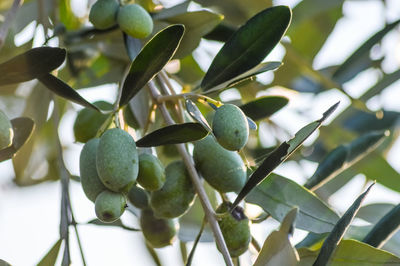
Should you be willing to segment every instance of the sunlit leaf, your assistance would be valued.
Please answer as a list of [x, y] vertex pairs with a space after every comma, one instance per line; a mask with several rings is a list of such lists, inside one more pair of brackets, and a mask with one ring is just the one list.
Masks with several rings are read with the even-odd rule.
[[139, 147], [152, 147], [169, 144], [174, 144], [190, 142], [198, 140], [203, 138], [209, 134], [208, 130], [204, 128], [201, 124], [197, 123], [192, 123], [188, 122], [190, 123], [176, 124], [172, 125], [161, 128], [154, 131], [146, 135], [137, 141], [136, 144]]
[[59, 239], [51, 248], [48, 252], [37, 265], [40, 266], [42, 266], [55, 265], [59, 252], [62, 241], [62, 239]]
[[291, 20], [291, 10], [286, 6], [275, 6], [262, 11], [247, 21], [247, 23], [237, 30], [231, 38], [224, 45], [214, 59], [201, 83], [201, 88], [206, 91], [222, 83], [230, 80], [244, 73], [257, 65], [264, 59], [280, 40], [284, 34]]
[[7, 61], [0, 64], [0, 86], [5, 85], [27, 81], [37, 78], [41, 77], [46, 74], [59, 67], [63, 62], [65, 58], [66, 54], [66, 50], [61, 48], [43, 47], [37, 47], [39, 48], [34, 48]]
[[182, 38], [184, 31], [184, 25], [173, 25], [164, 29], [155, 35], [142, 49], [131, 64], [129, 72], [123, 83], [122, 89], [122, 93], [119, 105], [121, 107], [127, 104], [146, 84], [149, 81], [165, 66], [172, 57], [176, 51]]
[[291, 180], [275, 174], [271, 174], [268, 179], [266, 179], [253, 189], [246, 198], [246, 202], [256, 204], [262, 208], [274, 218], [279, 221], [282, 221], [285, 216], [292, 208], [296, 207], [299, 209], [296, 224], [297, 228], [317, 233], [321, 233], [330, 232], [340, 217], [332, 210], [313, 193]]
[[60, 21], [61, 21], [68, 30], [74, 30], [78, 29], [81, 25], [81, 22], [78, 17], [76, 17], [71, 7], [71, 0], [60, 0], [58, 4], [59, 8]]
[[265, 96], [257, 98], [256, 99], [241, 106], [240, 107], [244, 113], [252, 119], [257, 121], [268, 117], [278, 111], [282, 108], [287, 104], [289, 100], [285, 97], [279, 96]]

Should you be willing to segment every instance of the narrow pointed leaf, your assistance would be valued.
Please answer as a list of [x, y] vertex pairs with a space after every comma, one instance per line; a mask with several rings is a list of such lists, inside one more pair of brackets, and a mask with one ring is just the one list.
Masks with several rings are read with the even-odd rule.
[[255, 121], [264, 119], [271, 116], [273, 114], [278, 111], [286, 105], [287, 105], [288, 101], [287, 97], [277, 96], [263, 96], [265, 97], [260, 97], [256, 99], [241, 106], [240, 107], [245, 114]]
[[360, 100], [365, 101], [369, 100], [371, 98], [376, 95], [380, 93], [386, 88], [392, 84], [400, 79], [400, 69], [389, 74], [385, 74], [380, 80], [366, 91], [360, 98]]
[[73, 102], [100, 112], [100, 109], [94, 105], [87, 101], [77, 92], [67, 84], [61, 80], [51, 74], [46, 74], [38, 78], [40, 82], [46, 86], [49, 90], [62, 97]]
[[325, 240], [321, 248], [317, 258], [313, 264], [313, 266], [320, 266], [327, 265], [330, 259], [336, 248], [342, 239], [344, 235], [358, 211], [363, 201], [370, 190], [375, 183], [372, 183], [365, 192], [361, 194], [344, 214], [337, 223], [333, 229]]
[[248, 180], [245, 185], [239, 193], [233, 204], [232, 209], [243, 199], [249, 194], [251, 190], [255, 187], [271, 173], [276, 167], [282, 163], [304, 142], [315, 130], [319, 128], [324, 120], [331, 115], [333, 111], [337, 108], [339, 102], [332, 106], [323, 114], [322, 118], [307, 125], [298, 131], [295, 135], [295, 137], [288, 141], [283, 143], [277, 148], [267, 156], [267, 157], [261, 164], [250, 176]]
[[123, 83], [122, 89], [122, 93], [119, 105], [121, 107], [127, 104], [147, 83], [149, 81], [164, 67], [172, 57], [176, 51], [182, 38], [184, 31], [184, 25], [173, 25], [164, 29], [155, 35], [142, 49], [131, 64], [129, 72]]
[[119, 227], [126, 230], [131, 231], [142, 231], [139, 229], [133, 228], [125, 225], [125, 223], [124, 225], [120, 219], [119, 219], [111, 223], [105, 223], [97, 219], [95, 219], [88, 222], [86, 223], [90, 224], [102, 226], [110, 226]]
[[14, 133], [12, 144], [11, 146], [6, 148], [2, 150], [0, 150], [0, 162], [3, 161], [10, 159], [14, 156], [17, 152], [26, 142], [30, 137], [35, 128], [35, 124], [32, 119], [25, 117], [18, 117], [20, 118], [15, 118], [10, 121], [12, 125]]
[[0, 77], [0, 86], [5, 85], [22, 82], [28, 81], [42, 76], [52, 71], [60, 66], [64, 62], [66, 54], [66, 50], [61, 48], [43, 47], [40, 47], [31, 49], [26, 52], [15, 57], [5, 62], [0, 64], [0, 73], [2, 73]]
[[373, 204], [366, 205], [362, 207], [361, 207], [356, 216], [356, 217], [364, 220], [372, 224], [377, 224], [380, 219], [391, 211], [395, 206], [394, 204], [388, 203], [371, 203]]
[[190, 116], [196, 121], [201, 124], [210, 132], [212, 132], [212, 130], [207, 121], [202, 114], [194, 102], [189, 99], [186, 99], [185, 102], [186, 109]]
[[131, 61], [133, 61], [139, 53], [142, 47], [141, 41], [138, 39], [130, 36], [125, 33], [123, 33], [124, 44], [129, 57]]
[[[353, 266], [364, 265], [400, 265], [400, 259], [391, 253], [380, 249], [378, 249], [364, 243], [354, 240], [342, 240], [339, 244], [335, 252], [329, 261], [326, 265], [332, 266], [355, 265]], [[303, 248], [298, 250], [300, 258], [300, 262], [297, 266], [308, 266], [312, 264], [316, 257], [318, 252]]]
[[230, 80], [242, 74], [259, 64], [270, 52], [277, 44], [285, 33], [291, 19], [291, 11], [289, 7], [285, 6], [276, 6], [264, 10], [254, 16], [244, 25], [237, 30], [221, 49], [214, 59], [201, 83], [201, 88], [206, 91], [222, 83]]
[[266, 212], [270, 214], [275, 219], [282, 222], [286, 214], [295, 207], [299, 209], [296, 221], [296, 227], [305, 230], [316, 233], [321, 233], [330, 232], [340, 217], [314, 194], [295, 182], [286, 178], [275, 174], [271, 174], [268, 179], [266, 179], [260, 183], [257, 187], [252, 190], [246, 198], [246, 202], [258, 205]]
[[181, 124], [177, 124], [164, 127], [154, 131], [148, 134], [137, 141], [136, 144], [139, 147], [154, 147], [162, 145], [183, 143], [195, 141], [203, 138], [209, 134], [208, 130], [198, 123], [185, 123]]
[[363, 240], [363, 242], [372, 246], [379, 248], [383, 246], [388, 239], [400, 229], [400, 203], [382, 218], [380, 220], [371, 230]]
[[274, 231], [269, 235], [265, 241], [261, 250], [253, 266], [270, 266], [279, 265], [296, 266], [299, 260], [299, 257], [295, 248], [291, 244], [290, 240], [294, 226], [294, 223], [298, 212], [298, 208], [294, 208], [288, 213], [282, 222], [281, 226], [279, 231]]
[[59, 239], [52, 247], [48, 252], [37, 265], [40, 266], [42, 266], [55, 265], [59, 252], [62, 241], [62, 239]]

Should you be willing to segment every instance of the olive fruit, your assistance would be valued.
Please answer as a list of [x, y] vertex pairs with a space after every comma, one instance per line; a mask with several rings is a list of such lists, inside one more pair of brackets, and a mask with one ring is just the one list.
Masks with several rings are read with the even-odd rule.
[[94, 3], [90, 10], [89, 16], [89, 20], [93, 25], [95, 28], [100, 29], [106, 29], [111, 27], [115, 25], [116, 23], [116, 18], [119, 7], [119, 4], [114, 0], [99, 0], [95, 3]]
[[250, 230], [249, 221], [244, 213], [242, 208], [238, 206], [231, 212], [228, 211], [231, 205], [230, 203], [224, 202], [216, 209], [216, 213], [225, 213], [218, 221], [220, 228], [231, 257], [237, 257], [244, 253], [248, 248], [251, 238]]
[[149, 196], [146, 191], [139, 187], [135, 186], [133, 186], [129, 191], [127, 195], [127, 197], [130, 203], [131, 203], [136, 207], [140, 209], [144, 209], [149, 207]]
[[[107, 119], [108, 115], [99, 112], [90, 108], [85, 108], [79, 111], [73, 126], [74, 135], [76, 141], [80, 142], [85, 143], [89, 140], [95, 137], [99, 129]], [[112, 110], [113, 106], [109, 103], [104, 101], [99, 101], [94, 103], [94, 105], [103, 110]]]
[[158, 190], [162, 187], [165, 182], [165, 170], [158, 158], [151, 154], [145, 153], [139, 155], [139, 171], [137, 181], [142, 187], [149, 191], [153, 191]]
[[144, 8], [137, 4], [129, 4], [121, 7], [120, 8], [117, 15], [117, 21], [121, 29], [127, 34], [135, 38], [144, 38], [150, 35], [153, 30], [153, 22], [151, 17], [147, 11]]
[[138, 156], [135, 142], [129, 134], [123, 130], [118, 128], [114, 128], [108, 130], [101, 136], [97, 152], [96, 163], [97, 169], [100, 179], [107, 188], [116, 192], [121, 192], [123, 191], [128, 192], [135, 182], [138, 174]]
[[80, 159], [79, 163], [80, 171], [81, 182], [83, 190], [88, 199], [95, 203], [96, 198], [102, 191], [106, 190], [106, 188], [99, 178], [97, 171], [96, 164], [96, 156], [97, 150], [99, 143], [99, 138], [95, 138], [90, 140], [84, 145], [82, 150], [80, 154]]
[[173, 220], [171, 219], [158, 218], [154, 216], [152, 209], [146, 209], [142, 210], [140, 218], [140, 225], [144, 236], [148, 243], [154, 248], [161, 248], [172, 244], [175, 238], [176, 233], [177, 229], [175, 224]]
[[150, 203], [156, 217], [165, 218], [173, 218], [178, 217], [187, 212], [189, 208], [193, 203], [196, 194], [192, 182], [182, 161], [176, 161], [169, 164], [166, 168], [166, 182], [160, 190], [151, 192]]
[[235, 152], [226, 150], [216, 142], [212, 135], [208, 135], [208, 136], [194, 143], [193, 156], [197, 169], [208, 183], [215, 189], [222, 193], [226, 192], [239, 191], [243, 186], [246, 180], [246, 168], [240, 156]]
[[112, 222], [120, 218], [124, 211], [126, 206], [126, 200], [123, 194], [114, 192], [106, 190], [99, 194], [96, 198], [95, 203], [95, 212], [98, 219], [104, 222]]
[[0, 149], [3, 149], [9, 147], [12, 143], [13, 136], [14, 134], [11, 122], [10, 121], [4, 112], [0, 110]]
[[214, 115], [213, 120], [212, 126], [213, 132], [219, 144], [226, 149], [230, 150], [235, 151], [239, 150], [244, 147], [247, 142], [249, 135], [249, 128], [246, 116], [240, 108], [235, 105], [231, 104], [224, 104], [216, 110]]

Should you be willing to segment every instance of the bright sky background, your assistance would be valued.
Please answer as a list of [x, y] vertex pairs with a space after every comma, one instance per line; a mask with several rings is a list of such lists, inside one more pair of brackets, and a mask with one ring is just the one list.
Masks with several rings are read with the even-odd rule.
[[[42, 184], [37, 186], [24, 188], [17, 187], [11, 182], [13, 174], [11, 161], [0, 163], [0, 171], [2, 175], [0, 182], [0, 257], [14, 265], [35, 265], [59, 238], [60, 197], [61, 193], [59, 182]], [[346, 2], [344, 6], [344, 18], [339, 21], [333, 33], [317, 58], [314, 67], [319, 68], [341, 62], [368, 37], [383, 27], [384, 10], [380, 0]], [[154, 265], [144, 248], [141, 233], [129, 232], [117, 228], [83, 225], [79, 228], [88, 265]], [[273, 120], [286, 127], [293, 133], [306, 123], [320, 117], [321, 112], [338, 100], [342, 100], [340, 110], [344, 109], [348, 102], [338, 91], [330, 91], [320, 94], [310, 107], [310, 97], [306, 96], [291, 95], [290, 105], [274, 116]], [[78, 157], [82, 145], [73, 143], [72, 124], [77, 113], [72, 111], [63, 118], [60, 132], [64, 143], [73, 147], [65, 152], [67, 166], [73, 174], [78, 174]], [[85, 197], [79, 183], [71, 182], [71, 196], [73, 209], [78, 222], [87, 222], [95, 217], [93, 204]], [[353, 201], [361, 191], [364, 179], [360, 177], [354, 179], [331, 198], [331, 203], [342, 213]], [[391, 72], [399, 68], [399, 33], [397, 29], [384, 39], [384, 50], [391, 52], [384, 62], [385, 71]], [[222, 258], [216, 249], [214, 243], [200, 245], [196, 252], [193, 265], [224, 265]], [[399, 83], [396, 83], [380, 97], [368, 103], [373, 109], [383, 105], [390, 110], [400, 111], [399, 101], [400, 97]], [[305, 179], [317, 166], [312, 163], [303, 163], [303, 170], [291, 163], [288, 167], [280, 167], [275, 171], [302, 183]], [[374, 71], [367, 71], [345, 86], [350, 93], [356, 95], [376, 81], [378, 74]], [[399, 203], [400, 195], [384, 188], [378, 184], [368, 196], [364, 204], [371, 202], [386, 202]], [[176, 241], [174, 246], [158, 250], [164, 265], [176, 265], [181, 262], [178, 241]], [[82, 95], [92, 102], [99, 99], [111, 99], [115, 96], [110, 94], [108, 88], [103, 86], [98, 88], [81, 90]], [[387, 1], [390, 22], [400, 17], [400, 1], [392, 0]], [[400, 142], [398, 141], [389, 155], [389, 162], [400, 172]], [[74, 265], [82, 265], [73, 230], [71, 226], [72, 261]], [[257, 225], [254, 230], [259, 241], [263, 241], [269, 232], [279, 224], [272, 222], [268, 228]], [[136, 219], [127, 211], [122, 218], [125, 222], [133, 226], [137, 226]], [[282, 58], [282, 48], [278, 46], [267, 59]], [[292, 111], [305, 105], [309, 107], [301, 117]], [[298, 1], [281, 0], [275, 2], [292, 6]], [[205, 60], [201, 65], [206, 67], [210, 61]], [[305, 233], [296, 233], [297, 239]], [[242, 262], [245, 266], [246, 257]], [[318, 134], [313, 135], [314, 140]], [[81, 107], [76, 106], [76, 111]]]

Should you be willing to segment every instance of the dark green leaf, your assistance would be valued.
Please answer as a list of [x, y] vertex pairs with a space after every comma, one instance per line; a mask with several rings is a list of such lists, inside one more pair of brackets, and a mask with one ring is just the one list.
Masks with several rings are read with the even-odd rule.
[[240, 192], [234, 202], [232, 208], [236, 207], [239, 202], [255, 187], [263, 180], [279, 165], [283, 162], [305, 141], [314, 131], [320, 127], [322, 123], [326, 118], [332, 114], [337, 107], [339, 102], [332, 106], [323, 114], [322, 118], [307, 125], [298, 131], [292, 139], [286, 142], [284, 142], [277, 148], [267, 156], [267, 157], [255, 171], [251, 175], [245, 185]]
[[296, 223], [297, 228], [317, 233], [323, 233], [331, 231], [335, 224], [339, 219], [338, 215], [333, 211], [313, 193], [291, 180], [275, 174], [271, 174], [268, 179], [266, 179], [253, 189], [246, 198], [246, 202], [256, 204], [278, 221], [282, 221], [286, 214], [294, 207], [298, 207], [299, 211]]
[[201, 87], [205, 92], [222, 83], [232, 79], [242, 74], [256, 66], [264, 59], [280, 40], [286, 31], [291, 19], [291, 10], [286, 6], [275, 6], [262, 11], [247, 21], [247, 23], [238, 29], [230, 39], [224, 45], [214, 59], [205, 76], [201, 83]]
[[388, 203], [374, 203], [361, 207], [359, 210], [356, 216], [356, 217], [364, 220], [370, 223], [374, 224], [376, 223], [385, 215], [391, 210], [395, 207], [395, 205]]
[[389, 74], [385, 74], [379, 81], [365, 92], [360, 98], [360, 100], [365, 101], [382, 92], [384, 89], [400, 79], [400, 69]]
[[389, 129], [395, 126], [397, 121], [400, 116], [400, 112], [390, 111], [383, 111], [382, 116], [378, 118], [375, 114], [371, 113], [363, 112], [364, 111], [355, 110], [351, 115], [345, 118], [341, 124], [342, 127], [349, 130], [360, 133], [366, 133], [372, 131], [376, 131]]
[[27, 81], [40, 77], [46, 74], [59, 67], [64, 61], [66, 54], [66, 50], [61, 48], [43, 47], [34, 48], [7, 61], [1, 64], [0, 65], [0, 86], [5, 85]]
[[139, 53], [142, 47], [141, 41], [138, 39], [134, 38], [130, 36], [125, 33], [123, 33], [123, 37], [126, 50], [131, 61], [133, 61]]
[[37, 265], [40, 266], [42, 266], [55, 265], [59, 252], [62, 241], [62, 239], [59, 239], [52, 247], [48, 252]]
[[30, 137], [31, 136], [33, 131], [34, 131], [35, 125], [32, 119], [25, 117], [20, 117], [11, 120], [11, 125], [12, 123], [14, 133], [12, 145], [2, 150], [0, 150], [0, 161], [4, 161], [12, 158], [17, 152], [26, 142]]
[[129, 72], [123, 83], [122, 89], [122, 93], [119, 105], [121, 107], [127, 104], [147, 83], [165, 66], [172, 57], [177, 49], [184, 33], [184, 25], [172, 25], [159, 32], [146, 44], [131, 64]]
[[207, 121], [202, 114], [194, 102], [189, 99], [186, 99], [185, 102], [186, 109], [189, 114], [193, 119], [199, 123], [210, 132], [212, 132], [212, 130]]
[[265, 96], [257, 98], [256, 99], [241, 106], [240, 107], [244, 113], [252, 119], [257, 121], [268, 117], [278, 111], [286, 105], [287, 105], [288, 101], [287, 97], [277, 96]]
[[169, 144], [174, 144], [190, 142], [198, 140], [203, 138], [209, 134], [208, 130], [198, 123], [184, 123], [182, 124], [176, 124], [164, 127], [154, 131], [148, 134], [137, 141], [136, 144], [139, 147], [152, 147]]
[[117, 220], [111, 223], [105, 223], [97, 219], [95, 219], [90, 221], [89, 220], [88, 224], [91, 224], [103, 226], [108, 226], [121, 227], [123, 229], [130, 231], [140, 231], [142, 230], [134, 228], [124, 225], [120, 219]]
[[375, 183], [372, 183], [365, 192], [360, 195], [345, 213], [336, 224], [333, 229], [325, 240], [321, 248], [317, 258], [313, 264], [313, 266], [320, 266], [327, 265], [331, 257], [342, 238], [349, 227], [351, 223], [358, 211], [363, 201], [370, 190]]
[[44, 84], [47, 88], [56, 94], [64, 98], [73, 102], [89, 108], [93, 109], [97, 111], [101, 111], [94, 105], [85, 100], [82, 96], [67, 84], [61, 80], [51, 74], [46, 74], [38, 78], [40, 82]]
[[295, 219], [298, 213], [298, 208], [293, 208], [285, 217], [283, 220], [279, 231], [275, 231], [271, 233], [265, 241], [261, 250], [253, 266], [268, 266], [281, 265], [294, 266], [298, 264], [299, 258], [296, 249], [292, 245], [290, 241], [293, 232]]

